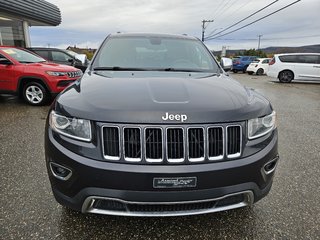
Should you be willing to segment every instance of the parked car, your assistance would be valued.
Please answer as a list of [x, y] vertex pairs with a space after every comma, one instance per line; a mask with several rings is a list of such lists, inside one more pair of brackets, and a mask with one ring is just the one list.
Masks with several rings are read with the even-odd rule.
[[274, 78], [278, 78], [280, 82], [284, 83], [288, 83], [294, 80], [320, 80], [320, 53], [291, 53], [289, 54], [278, 54], [274, 55], [274, 58], [270, 61], [268, 70], [267, 75]]
[[267, 74], [266, 73], [267, 69], [268, 70], [270, 58], [258, 58], [251, 63], [249, 65], [247, 68], [246, 72], [250, 75], [254, 74], [259, 75]]
[[33, 52], [47, 60], [54, 63], [61, 64], [70, 65], [75, 67], [79, 69], [83, 72], [85, 71], [88, 65], [88, 60], [85, 54], [78, 54], [72, 51], [54, 48], [47, 48], [33, 47], [31, 48], [26, 48], [29, 50]]
[[233, 65], [232, 70], [235, 74], [236, 73], [239, 71], [243, 71], [241, 72], [245, 73], [247, 68], [252, 61], [256, 60], [257, 57], [255, 56], [238, 56], [233, 58]]
[[54, 196], [60, 204], [85, 213], [93, 213], [130, 216], [172, 216], [201, 214], [237, 208], [250, 205], [264, 197], [270, 190], [276, 166], [278, 161], [276, 115], [269, 101], [260, 94], [230, 78], [222, 69], [212, 54], [199, 39], [182, 35], [150, 34], [117, 34], [108, 36], [98, 50], [91, 64], [81, 79], [69, 87], [57, 97], [49, 110], [45, 131], [45, 152], [47, 169]]
[[82, 72], [74, 67], [47, 62], [46, 60], [30, 52], [20, 48], [5, 46], [0, 46], [0, 93], [4, 93], [17, 94], [23, 97], [26, 102], [32, 105], [43, 105], [52, 97], [56, 95], [81, 76]]

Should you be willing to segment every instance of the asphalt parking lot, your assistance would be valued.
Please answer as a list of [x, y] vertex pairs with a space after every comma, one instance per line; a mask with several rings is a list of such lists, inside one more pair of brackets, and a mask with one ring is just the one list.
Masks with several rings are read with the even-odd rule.
[[278, 114], [279, 144], [280, 162], [277, 169], [272, 190], [267, 197], [250, 207], [205, 215], [182, 217], [158, 218], [141, 218], [119, 217], [84, 214], [68, 210], [62, 207], [55, 201], [50, 188], [45, 166], [43, 140], [45, 120], [49, 106], [31, 107], [22, 102], [18, 98], [6, 95], [0, 95], [0, 188], [1, 195], [0, 204], [0, 239], [320, 239], [320, 114], [320, 83], [300, 83], [281, 84], [273, 79], [263, 76], [251, 76], [241, 73], [231, 75], [245, 85], [254, 88], [265, 95], [272, 103]]

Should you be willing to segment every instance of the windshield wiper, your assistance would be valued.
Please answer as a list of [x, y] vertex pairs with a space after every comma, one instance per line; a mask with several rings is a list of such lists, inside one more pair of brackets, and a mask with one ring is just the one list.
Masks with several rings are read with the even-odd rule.
[[123, 67], [116, 66], [112, 67], [96, 67], [92, 69], [95, 71], [109, 71], [107, 70], [116, 71], [148, 71], [148, 69], [140, 68], [135, 68]]
[[208, 72], [203, 70], [197, 69], [188, 69], [174, 68], [168, 67], [170, 68], [160, 69], [156, 69], [159, 71], [165, 71], [180, 72]]

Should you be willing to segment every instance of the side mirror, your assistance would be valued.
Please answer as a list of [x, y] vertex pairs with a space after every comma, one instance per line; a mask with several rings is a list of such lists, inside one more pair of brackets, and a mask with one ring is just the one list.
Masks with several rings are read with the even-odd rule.
[[75, 59], [81, 62], [84, 67], [86, 65], [87, 57], [85, 54], [77, 54], [75, 57]]
[[232, 60], [233, 59], [222, 57], [220, 63], [220, 64], [225, 71], [229, 71], [232, 70], [233, 63]]
[[0, 64], [5, 65], [12, 65], [12, 62], [6, 58], [0, 57]]

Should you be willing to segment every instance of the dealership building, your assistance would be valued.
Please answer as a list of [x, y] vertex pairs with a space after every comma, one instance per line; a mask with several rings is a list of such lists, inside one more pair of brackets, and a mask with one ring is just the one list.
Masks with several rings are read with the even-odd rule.
[[30, 26], [58, 26], [61, 22], [61, 14], [59, 8], [53, 4], [43, 0], [0, 0], [0, 45], [7, 45], [23, 47], [30, 47], [31, 45], [29, 30]]

